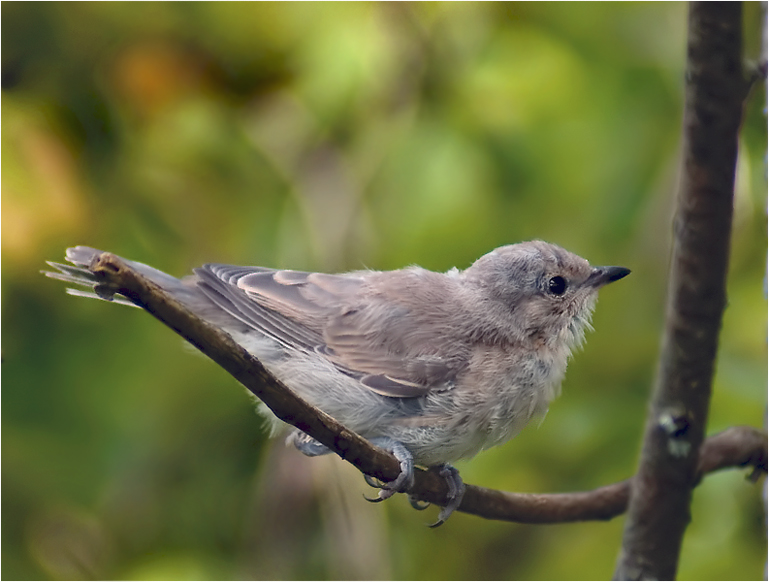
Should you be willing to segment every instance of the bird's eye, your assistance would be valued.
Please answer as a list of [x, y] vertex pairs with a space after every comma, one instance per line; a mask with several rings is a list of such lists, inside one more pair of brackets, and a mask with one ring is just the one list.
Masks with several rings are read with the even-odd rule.
[[549, 279], [548, 288], [549, 292], [553, 294], [558, 296], [562, 295], [566, 290], [567, 286], [567, 282], [563, 277], [559, 276], [555, 276]]

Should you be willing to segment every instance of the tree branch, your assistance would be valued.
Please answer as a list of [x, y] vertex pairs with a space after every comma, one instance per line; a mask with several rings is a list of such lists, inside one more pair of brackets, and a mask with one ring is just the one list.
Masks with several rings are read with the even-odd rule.
[[[399, 475], [399, 463], [392, 455], [374, 446], [321, 411], [302, 400], [266, 370], [260, 362], [231, 339], [229, 335], [199, 318], [168, 293], [133, 269], [118, 257], [108, 252], [95, 257], [90, 269], [100, 281], [96, 291], [105, 298], [117, 293], [129, 298], [194, 345], [226, 370], [263, 402], [282, 420], [297, 427], [318, 440], [363, 472], [385, 481], [391, 481]], [[527, 523], [553, 523], [590, 520], [607, 520], [624, 512], [629, 498], [630, 482], [624, 481], [588, 492], [556, 494], [515, 494], [468, 485], [459, 510], [486, 518]], [[746, 427], [736, 427], [708, 439], [703, 447], [701, 467], [703, 472], [749, 464], [766, 473], [767, 443], [765, 433]], [[421, 500], [439, 504], [443, 503], [448, 492], [445, 480], [434, 472], [417, 470], [412, 494]]]
[[674, 579], [683, 535], [690, 518], [691, 489], [697, 482], [698, 450], [704, 438], [721, 320], [726, 301], [726, 285], [738, 136], [748, 84], [742, 75], [741, 49], [742, 8], [739, 2], [691, 2], [689, 10], [688, 46], [684, 119], [682, 174], [678, 196], [673, 253], [671, 263], [665, 328], [655, 389], [647, 422], [638, 471], [634, 481], [615, 579]]

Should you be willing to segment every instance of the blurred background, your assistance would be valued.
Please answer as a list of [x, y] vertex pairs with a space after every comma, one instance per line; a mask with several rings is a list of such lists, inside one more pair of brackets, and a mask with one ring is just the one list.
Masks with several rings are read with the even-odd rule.
[[[494, 522], [458, 513], [437, 531], [426, 528], [438, 511], [415, 512], [401, 495], [377, 506], [362, 499], [373, 493], [357, 471], [336, 457], [310, 459], [267, 438], [245, 389], [140, 310], [69, 297], [61, 284], [40, 276], [45, 260], [62, 260], [65, 247], [84, 243], [147, 263], [180, 277], [206, 261], [328, 271], [399, 268], [412, 263], [436, 270], [463, 267], [498, 245], [536, 238], [560, 244], [594, 263], [630, 266], [633, 276], [602, 292], [586, 347], [571, 362], [560, 397], [541, 426], [531, 426], [511, 442], [457, 465], [467, 483], [520, 492], [557, 492], [589, 489], [632, 476], [658, 355], [670, 244], [672, 201], [677, 183], [685, 51], [685, 3], [24, 3], [2, 4], [2, 577], [8, 579], [68, 578], [157, 579], [605, 579], [611, 577], [620, 542], [622, 517], [603, 523], [533, 526]], [[759, 86], [749, 102], [740, 143], [729, 288], [708, 433], [739, 424], [764, 426], [767, 386], [765, 268], [767, 246], [764, 88]], [[744, 470], [709, 476], [697, 489], [679, 571], [681, 579], [755, 579], [764, 575], [766, 540], [760, 486], [746, 482]], [[759, 3], [745, 4], [746, 55], [758, 54]]]

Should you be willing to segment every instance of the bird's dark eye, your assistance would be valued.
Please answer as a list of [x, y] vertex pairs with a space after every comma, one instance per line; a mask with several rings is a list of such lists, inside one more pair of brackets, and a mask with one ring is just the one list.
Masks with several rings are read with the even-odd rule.
[[559, 276], [555, 276], [549, 279], [548, 288], [549, 292], [553, 294], [558, 296], [562, 295], [566, 290], [567, 286], [567, 282], [563, 277]]

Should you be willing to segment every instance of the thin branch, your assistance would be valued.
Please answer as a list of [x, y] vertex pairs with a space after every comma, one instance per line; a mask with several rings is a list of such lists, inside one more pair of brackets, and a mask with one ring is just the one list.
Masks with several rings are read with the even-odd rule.
[[645, 432], [638, 472], [634, 481], [615, 579], [674, 579], [683, 535], [690, 518], [691, 489], [697, 482], [698, 449], [704, 438], [721, 320], [726, 301], [726, 285], [738, 136], [748, 84], [742, 75], [741, 48], [742, 11], [741, 2], [691, 2], [689, 16], [682, 174], [678, 197], [673, 253], [670, 271], [666, 319], [657, 378]]
[[[626, 511], [630, 495], [631, 479], [589, 491], [553, 494], [524, 494], [510, 493], [478, 487], [467, 488], [475, 493], [470, 499], [466, 492], [465, 502], [459, 510], [490, 519], [510, 521], [521, 523], [546, 524], [596, 520], [610, 520]], [[701, 447], [697, 473], [698, 482], [706, 474], [723, 469], [737, 467], [753, 467], [753, 475], [767, 472], [767, 433], [748, 427], [740, 426], [730, 428], [707, 439]]]
[[[231, 339], [229, 335], [199, 318], [161, 288], [141, 275], [118, 257], [108, 252], [95, 257], [90, 269], [100, 281], [97, 291], [103, 298], [118, 293], [129, 298], [179, 334], [226, 370], [269, 407], [281, 419], [301, 429], [330, 448], [361, 471], [385, 481], [391, 481], [399, 475], [399, 463], [388, 453], [374, 446], [321, 411], [302, 400], [265, 369], [260, 362]], [[490, 519], [513, 521], [524, 523], [553, 523], [590, 520], [607, 520], [624, 512], [629, 498], [629, 480], [587, 492], [552, 494], [515, 494], [468, 485], [459, 510]], [[766, 473], [767, 441], [765, 434], [747, 427], [735, 427], [707, 440], [702, 449], [702, 466], [704, 472], [749, 464]], [[411, 494], [422, 500], [441, 504], [448, 493], [445, 480], [433, 472], [418, 470]]]

